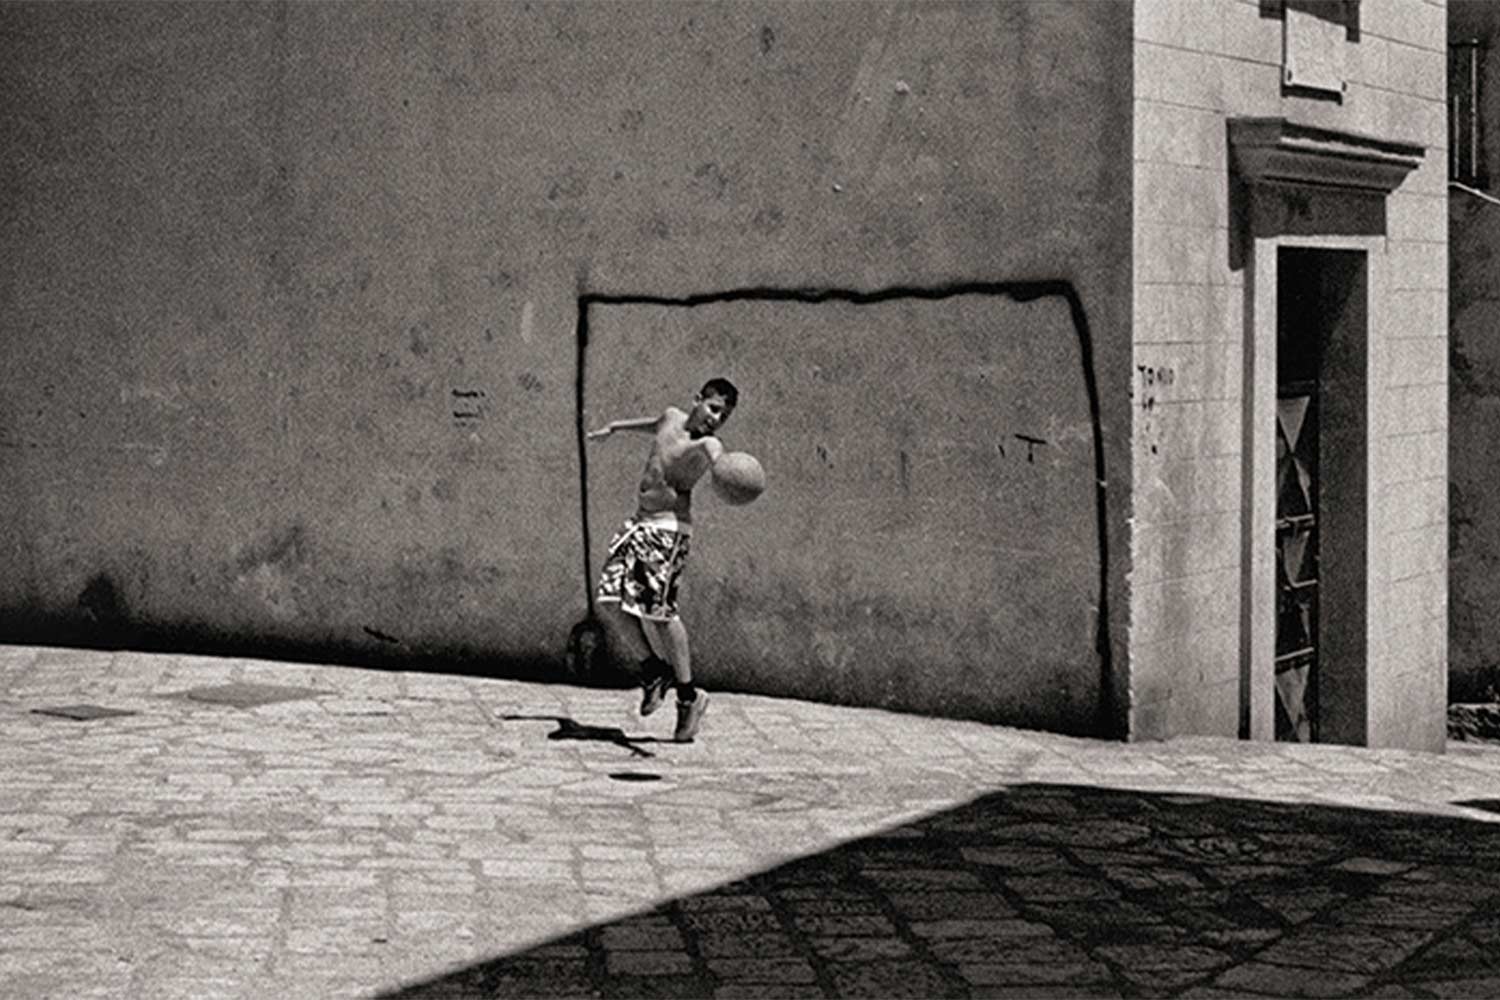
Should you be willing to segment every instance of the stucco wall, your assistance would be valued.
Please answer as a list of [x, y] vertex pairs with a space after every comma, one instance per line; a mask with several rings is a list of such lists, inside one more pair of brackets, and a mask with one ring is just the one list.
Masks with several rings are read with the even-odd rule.
[[[1246, 524], [1245, 488], [1247, 273], [1236, 255], [1226, 120], [1237, 116], [1277, 118], [1419, 144], [1427, 149], [1422, 163], [1386, 201], [1371, 272], [1390, 276], [1373, 294], [1369, 343], [1370, 389], [1369, 725], [1375, 742], [1441, 746], [1446, 607], [1444, 346], [1446, 305], [1444, 5], [1426, 0], [1366, 0], [1358, 6], [1358, 29], [1341, 42], [1347, 90], [1335, 100], [1282, 86], [1282, 6], [1270, 0], [1143, 0], [1135, 5], [1135, 469], [1137, 498], [1132, 546], [1131, 731], [1143, 736], [1190, 732], [1236, 735], [1242, 724], [1242, 597], [1247, 580], [1241, 546]], [[1266, 691], [1248, 693], [1266, 708]]]
[[[1076, 330], [1070, 302], [1057, 294], [1017, 303], [1004, 286], [928, 299], [899, 294], [881, 302], [750, 300], [683, 306], [616, 304], [591, 307], [584, 409], [588, 425], [644, 412], [681, 393], [656, 353], [716, 355], [731, 376], [752, 375], [755, 389], [722, 433], [729, 446], [756, 455], [770, 472], [771, 488], [752, 505], [733, 509], [700, 490], [685, 611], [702, 672], [804, 697], [849, 699], [951, 714], [979, 704], [1010, 720], [1088, 731], [1096, 724], [1101, 668], [1092, 654], [1101, 594], [1096, 400], [1091, 392], [1092, 330]], [[604, 560], [611, 534], [631, 506], [647, 443], [639, 435], [621, 435], [589, 447], [589, 519], [594, 568]]]
[[[1046, 4], [380, 4], [6, 5], [0, 8], [0, 213], [0, 459], [6, 520], [0, 530], [0, 605], [9, 635], [51, 628], [78, 639], [111, 622], [166, 641], [293, 645], [327, 653], [556, 666], [569, 627], [584, 614], [575, 387], [580, 295], [678, 296], [745, 287], [937, 288], [964, 281], [1059, 280], [1075, 291], [1097, 333], [1093, 365], [1105, 392], [1098, 417], [1111, 476], [1128, 483], [1127, 404], [1130, 226], [1128, 5]], [[628, 363], [680, 403], [706, 374], [733, 370], [747, 397], [736, 422], [788, 447], [770, 467], [776, 498], [745, 517], [827, 518], [822, 487], [794, 445], [812, 443], [808, 346], [859, 324], [806, 306], [779, 311], [770, 340], [728, 339], [642, 364], [657, 349], [646, 315], [616, 313], [637, 340]], [[1030, 694], [1034, 666], [959, 698], [974, 671], [1003, 676], [1018, 645], [994, 631], [981, 644], [910, 646], [902, 685], [832, 680], [797, 690], [911, 708], [930, 675], [947, 710], [1077, 729], [1099, 690]], [[1004, 552], [960, 564], [941, 585], [968, 620], [1065, 588], [1114, 542], [1108, 587], [1120, 616], [1129, 497], [1115, 490], [1100, 551], [1069, 556], [1058, 576], [1001, 573]], [[850, 629], [844, 582], [783, 572], [771, 562], [733, 615], [761, 614], [776, 587], [800, 596], [780, 634]], [[786, 668], [704, 667], [711, 683], [767, 690], [828, 667], [802, 644], [754, 647]], [[902, 390], [913, 425], [963, 383], [937, 373]], [[1093, 639], [1078, 627], [1026, 661], [1096, 665]], [[993, 331], [1067, 328], [1041, 303], [1007, 306]], [[927, 442], [910, 456], [918, 474], [963, 477], [964, 455]], [[770, 541], [804, 546], [807, 560], [845, 558], [825, 533], [771, 527]], [[879, 422], [859, 430], [887, 457], [906, 444]], [[920, 370], [925, 358], [882, 340], [870, 350]], [[1063, 530], [1094, 538], [1097, 524], [1068, 506]], [[931, 612], [926, 599], [890, 610], [898, 624]], [[962, 367], [963, 341], [936, 344], [946, 365]], [[868, 484], [890, 502], [902, 487], [892, 480]]]
[[[1500, 624], [1494, 610], [1500, 606], [1500, 455], [1493, 442], [1500, 439], [1500, 346], [1495, 335], [1500, 316], [1500, 206], [1457, 190], [1450, 195], [1450, 459], [1450, 681], [1453, 701], [1493, 700], [1492, 690], [1500, 688]], [[1500, 162], [1500, 138], [1495, 123], [1500, 120], [1500, 8], [1491, 3], [1450, 0], [1450, 41], [1479, 40], [1481, 157], [1489, 175], [1483, 189], [1493, 196]]]

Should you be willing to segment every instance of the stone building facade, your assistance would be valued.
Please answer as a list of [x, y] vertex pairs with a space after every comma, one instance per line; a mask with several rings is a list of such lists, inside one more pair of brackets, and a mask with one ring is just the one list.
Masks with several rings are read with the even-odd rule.
[[[1, 495], [12, 514], [0, 531], [0, 622], [7, 636], [142, 643], [555, 674], [643, 455], [619, 442], [584, 446], [586, 424], [684, 402], [707, 376], [728, 375], [746, 392], [725, 439], [763, 459], [772, 488], [749, 508], [702, 502], [685, 611], [705, 684], [1127, 738], [1199, 732], [1274, 738], [1279, 703], [1286, 736], [1417, 747], [1441, 744], [1445, 600], [1444, 6], [1424, 1], [1142, 0], [1136, 3], [857, 4], [8, 4], [0, 8], [0, 84], [9, 135], [0, 148]], [[1313, 519], [1278, 505], [1278, 439], [1298, 436], [1277, 392], [1296, 381], [1319, 430], [1291, 442], [1304, 474], [1320, 441]], [[1278, 588], [1278, 520], [1329, 570], [1316, 616], [1300, 586]], [[1276, 664], [1298, 622], [1315, 659]], [[1306, 369], [1279, 379], [1277, 358]]]
[[1444, 740], [1446, 637], [1446, 340], [1445, 9], [1440, 3], [1274, 3], [1143, 2], [1135, 5], [1134, 507], [1131, 634], [1132, 734], [1199, 731], [1439, 748]]
[[1450, 519], [1451, 597], [1450, 670], [1451, 700], [1458, 702], [1493, 702], [1500, 687], [1500, 624], [1494, 611], [1500, 604], [1500, 458], [1492, 444], [1500, 430], [1500, 344], [1495, 336], [1500, 298], [1500, 269], [1494, 264], [1500, 248], [1500, 204], [1496, 204], [1495, 170], [1500, 161], [1500, 58], [1500, 9], [1493, 4], [1463, 1], [1450, 3], [1450, 74], [1454, 117], [1449, 165], [1455, 186], [1450, 194], [1450, 358]]

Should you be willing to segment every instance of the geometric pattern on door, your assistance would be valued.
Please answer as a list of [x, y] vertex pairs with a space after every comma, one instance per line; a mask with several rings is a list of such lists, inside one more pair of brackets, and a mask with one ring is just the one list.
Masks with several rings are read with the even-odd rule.
[[1276, 552], [1277, 608], [1275, 660], [1276, 739], [1305, 742], [1317, 739], [1318, 587], [1318, 428], [1315, 385], [1282, 385], [1277, 404], [1276, 519]]

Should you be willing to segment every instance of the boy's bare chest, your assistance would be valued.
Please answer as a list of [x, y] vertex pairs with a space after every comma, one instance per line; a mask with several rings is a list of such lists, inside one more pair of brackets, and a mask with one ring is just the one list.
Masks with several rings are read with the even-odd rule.
[[700, 473], [706, 465], [707, 459], [700, 442], [695, 440], [685, 432], [676, 432], [667, 429], [657, 437], [656, 446], [657, 457], [664, 472], [673, 477]]

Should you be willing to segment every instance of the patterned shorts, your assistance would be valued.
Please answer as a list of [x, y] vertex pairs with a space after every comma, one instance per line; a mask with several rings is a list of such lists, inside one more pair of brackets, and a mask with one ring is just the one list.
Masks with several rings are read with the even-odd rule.
[[608, 557], [601, 571], [596, 597], [602, 603], [619, 603], [623, 611], [639, 618], [661, 621], [676, 620], [680, 576], [689, 553], [689, 534], [674, 522], [658, 522], [629, 519], [615, 535], [610, 544]]

